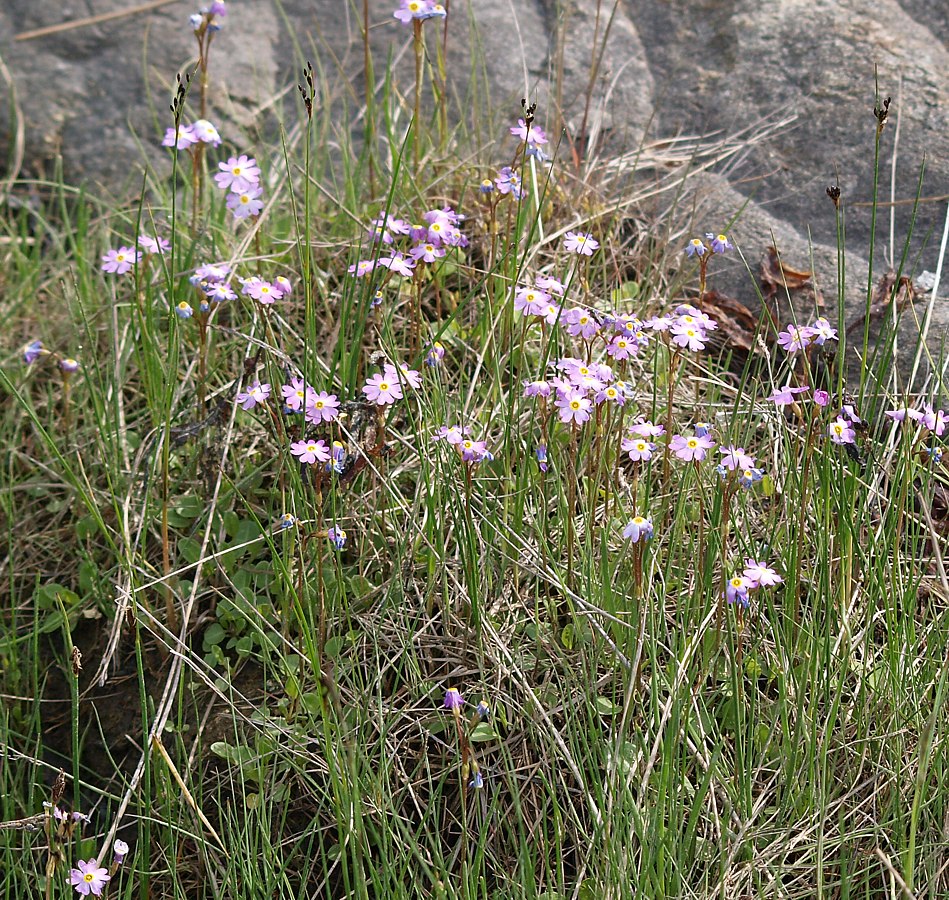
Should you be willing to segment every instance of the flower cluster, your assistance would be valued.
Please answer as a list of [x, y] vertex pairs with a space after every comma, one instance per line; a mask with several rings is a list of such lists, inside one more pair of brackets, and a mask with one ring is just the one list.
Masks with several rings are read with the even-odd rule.
[[215, 0], [207, 7], [202, 7], [199, 12], [190, 16], [189, 20], [192, 30], [198, 33], [204, 30], [211, 32], [219, 31], [221, 27], [219, 20], [225, 18], [227, 14], [226, 3], [221, 0]]
[[388, 247], [395, 245], [398, 239], [407, 238], [410, 245], [405, 254], [401, 251], [359, 261], [349, 267], [348, 272], [358, 278], [368, 275], [380, 266], [405, 278], [412, 277], [417, 265], [421, 263], [433, 263], [445, 256], [450, 248], [468, 246], [468, 240], [458, 227], [465, 218], [450, 207], [430, 210], [423, 215], [421, 223], [413, 225], [402, 219], [391, 216], [384, 212], [370, 223], [369, 238], [374, 243], [380, 243]]
[[516, 126], [510, 127], [510, 133], [525, 143], [525, 151], [527, 156], [533, 156], [541, 162], [547, 162], [549, 158], [542, 148], [548, 144], [548, 139], [543, 129], [539, 126], [532, 122], [528, 125], [524, 118], [519, 118]]
[[25, 365], [31, 365], [41, 358], [50, 357], [56, 364], [62, 373], [64, 379], [79, 369], [80, 365], [78, 361], [71, 357], [65, 357], [53, 351], [47, 350], [41, 340], [33, 340], [20, 349]]
[[827, 342], [838, 340], [838, 331], [830, 325], [829, 321], [823, 317], [819, 317], [812, 324], [800, 327], [793, 324], [788, 324], [785, 330], [778, 333], [778, 343], [789, 355], [804, 350], [813, 345], [822, 346]]
[[734, 247], [725, 234], [714, 234], [710, 232], [705, 234], [705, 240], [697, 237], [690, 240], [686, 248], [686, 253], [689, 257], [696, 256], [700, 258], [704, 257], [709, 252], [716, 254], [723, 254]]
[[494, 460], [493, 454], [488, 450], [486, 441], [480, 440], [475, 440], [470, 437], [470, 430], [467, 426], [455, 425], [442, 425], [430, 438], [435, 442], [443, 441], [453, 448], [465, 463], [474, 464]]
[[936, 409], [930, 404], [925, 404], [922, 411], [908, 407], [902, 407], [892, 410], [885, 411], [885, 415], [898, 422], [905, 422], [906, 418], [916, 422], [936, 437], [942, 437], [949, 425], [949, 415], [942, 409]]
[[235, 219], [239, 220], [259, 215], [264, 205], [262, 197], [263, 191], [260, 185], [261, 172], [255, 158], [242, 154], [236, 157], [232, 156], [226, 161], [218, 164], [219, 172], [215, 174], [214, 179], [218, 188], [227, 192], [226, 207], [233, 212]]
[[205, 119], [200, 119], [190, 124], [184, 124], [180, 123], [175, 127], [168, 128], [162, 141], [162, 146], [191, 151], [199, 145], [209, 145], [216, 148], [221, 144], [222, 140], [216, 127], [209, 121]]
[[744, 572], [732, 576], [726, 584], [725, 597], [728, 603], [737, 603], [743, 608], [747, 609], [750, 604], [749, 593], [760, 588], [774, 586], [783, 582], [783, 578], [771, 567], [752, 558], [746, 558]]
[[445, 7], [440, 3], [436, 3], [431, 0], [400, 0], [399, 8], [392, 15], [401, 22], [407, 24], [414, 20], [425, 20], [435, 18], [445, 18], [447, 14]]

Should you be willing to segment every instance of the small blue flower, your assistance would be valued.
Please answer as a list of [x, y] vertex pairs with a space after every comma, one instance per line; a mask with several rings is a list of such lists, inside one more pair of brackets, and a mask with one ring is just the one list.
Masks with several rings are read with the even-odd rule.
[[341, 550], [344, 548], [347, 538], [347, 533], [337, 524], [329, 528], [327, 532], [327, 538], [336, 550]]

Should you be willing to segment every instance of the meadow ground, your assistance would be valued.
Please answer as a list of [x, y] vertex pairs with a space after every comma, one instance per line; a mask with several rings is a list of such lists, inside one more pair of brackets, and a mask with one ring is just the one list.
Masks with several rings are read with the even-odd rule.
[[[358, 103], [333, 74], [304, 67], [299, 93], [280, 107], [280, 127], [223, 143], [206, 106], [216, 27], [243, 27], [219, 2], [192, 21], [198, 47], [162, 124], [171, 172], [145, 171], [140, 195], [120, 207], [59, 183], [16, 183], [1, 219], [3, 445], [0, 661], [0, 890], [5, 897], [268, 898], [916, 898], [949, 896], [948, 585], [943, 552], [949, 505], [942, 455], [941, 365], [919, 344], [926, 379], [907, 383], [890, 364], [899, 317], [920, 314], [910, 264], [871, 277], [862, 311], [846, 309], [845, 198], [830, 192], [841, 238], [841, 264], [830, 292], [773, 257], [770, 286], [753, 312], [714, 289], [721, 260], [740, 255], [723, 221], [693, 221], [688, 186], [713, 164], [703, 143], [640, 147], [619, 165], [532, 103], [472, 122], [453, 106], [446, 82], [441, 8], [408, 0], [398, 7], [416, 51], [415, 83], [399, 86], [390, 72]], [[868, 146], [887, 140], [883, 103], [869, 119]]]

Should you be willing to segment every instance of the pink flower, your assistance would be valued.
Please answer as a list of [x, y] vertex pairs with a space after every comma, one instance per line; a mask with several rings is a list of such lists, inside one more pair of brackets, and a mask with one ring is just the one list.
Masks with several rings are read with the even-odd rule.
[[141, 252], [131, 247], [123, 246], [116, 249], [111, 249], [101, 257], [103, 271], [112, 274], [121, 275], [131, 271], [134, 266], [141, 258]]
[[599, 242], [595, 240], [591, 234], [568, 231], [565, 236], [564, 243], [564, 251], [571, 252], [581, 255], [592, 256], [593, 252], [599, 248]]
[[431, 243], [425, 243], [414, 246], [409, 252], [409, 255], [417, 262], [433, 263], [438, 259], [445, 256], [446, 252], [443, 248], [437, 246]]
[[638, 351], [638, 344], [634, 341], [619, 333], [611, 340], [606, 349], [607, 355], [618, 361], [624, 360], [636, 355]]
[[150, 255], [163, 254], [170, 249], [170, 243], [166, 238], [148, 236], [143, 234], [138, 236], [138, 244], [142, 251]]
[[942, 410], [936, 410], [929, 404], [924, 405], [924, 413], [919, 420], [923, 427], [930, 431], [938, 437], [943, 435], [949, 422], [947, 419], [946, 413]]
[[392, 404], [403, 397], [402, 388], [398, 380], [387, 378], [384, 373], [377, 373], [368, 379], [362, 390], [368, 401], [381, 406]]
[[281, 386], [281, 391], [286, 407], [295, 412], [298, 412], [306, 406], [314, 394], [313, 388], [306, 386], [304, 382], [301, 378], [292, 378], [290, 384]]
[[563, 317], [563, 319], [566, 324], [568, 333], [573, 336], [582, 338], [584, 340], [590, 340], [595, 336], [599, 329], [599, 325], [595, 318], [586, 310], [581, 308], [574, 308], [567, 311]]
[[422, 379], [420, 374], [417, 370], [413, 370], [405, 363], [400, 363], [397, 367], [387, 363], [384, 367], [384, 376], [390, 381], [398, 382], [404, 388], [405, 384], [414, 389], [419, 389], [422, 385]]
[[830, 396], [827, 391], [818, 389], [814, 391], [813, 399], [814, 403], [823, 408], [830, 404]]
[[806, 348], [810, 344], [814, 337], [814, 332], [810, 327], [806, 326], [799, 328], [792, 324], [789, 324], [785, 332], [780, 332], [778, 336], [778, 343], [789, 354]]
[[628, 454], [630, 460], [634, 462], [645, 462], [651, 459], [656, 449], [656, 445], [652, 442], [641, 436], [624, 438], [621, 443], [622, 450]]
[[792, 387], [787, 384], [778, 389], [767, 399], [779, 406], [784, 406], [795, 402], [794, 395], [803, 393], [809, 389], [808, 386]]
[[462, 459], [466, 462], [479, 463], [483, 461], [493, 459], [493, 457], [489, 452], [485, 441], [475, 441], [469, 438], [466, 438], [459, 443], [454, 445], [461, 455]]
[[743, 448], [730, 446], [721, 446], [719, 450], [723, 455], [720, 465], [726, 470], [731, 471], [750, 469], [754, 469], [755, 459], [746, 454]]
[[416, 264], [414, 260], [406, 260], [401, 253], [397, 253], [394, 257], [380, 257], [377, 262], [377, 265], [383, 266], [405, 278], [411, 278]]
[[561, 297], [564, 295], [566, 288], [562, 282], [552, 276], [542, 275], [538, 275], [535, 279], [535, 286], [539, 290], [555, 294]]
[[454, 446], [462, 443], [470, 431], [468, 426], [453, 425], [451, 426], [443, 425], [439, 429], [432, 437], [432, 441], [445, 441], [449, 444]]
[[236, 398], [237, 402], [245, 410], [249, 410], [256, 406], [264, 403], [269, 399], [272, 389], [270, 384], [262, 384], [256, 380], [246, 391], [238, 393]]
[[832, 327], [827, 319], [819, 316], [809, 328], [815, 344], [822, 345], [829, 340], [838, 340], [838, 331]]
[[243, 154], [238, 157], [231, 157], [225, 162], [218, 163], [219, 173], [215, 174], [214, 179], [218, 187], [223, 190], [229, 190], [235, 193], [240, 193], [259, 184], [261, 174], [255, 158]]
[[851, 422], [841, 417], [839, 417], [828, 426], [828, 433], [833, 443], [838, 444], [853, 444], [855, 441], [855, 432], [851, 426]]
[[721, 255], [730, 249], [734, 249], [732, 244], [728, 239], [726, 235], [722, 234], [715, 235], [711, 233], [707, 233], [706, 238], [713, 252]]
[[550, 295], [536, 288], [522, 287], [515, 292], [514, 305], [514, 310], [528, 316], [542, 315], [545, 307], [552, 300]]
[[538, 126], [532, 123], [529, 129], [524, 119], [520, 118], [517, 125], [509, 129], [511, 134], [523, 141], [527, 141], [531, 144], [539, 146], [546, 144], [548, 140], [544, 131]]
[[750, 588], [774, 586], [783, 582], [783, 578], [777, 574], [775, 570], [764, 563], [756, 561], [752, 558], [746, 558], [743, 576], [749, 584]]
[[514, 200], [519, 200], [523, 196], [520, 176], [508, 166], [501, 168], [495, 182], [499, 193], [503, 195], [511, 194]]
[[277, 276], [274, 280], [273, 285], [273, 289], [278, 298], [282, 299], [288, 296], [292, 290], [292, 285], [289, 279], [284, 276]]
[[558, 398], [555, 404], [559, 410], [559, 418], [564, 423], [572, 422], [581, 425], [590, 418], [591, 401], [579, 391], [571, 391]]
[[243, 292], [264, 305], [269, 305], [274, 303], [277, 298], [278, 294], [274, 287], [271, 283], [255, 277], [244, 282]]
[[678, 346], [689, 349], [690, 351], [697, 352], [705, 348], [706, 337], [703, 331], [695, 325], [676, 323], [671, 327], [670, 332], [673, 336], [671, 341]]
[[232, 210], [235, 218], [239, 220], [259, 215], [263, 208], [262, 191], [259, 187], [251, 187], [239, 193], [232, 193], [228, 195], [226, 203], [228, 209]]
[[302, 440], [291, 444], [291, 453], [298, 458], [299, 462], [306, 464], [323, 463], [328, 462], [332, 456], [324, 440], [312, 441]]
[[70, 884], [74, 886], [76, 893], [82, 896], [96, 895], [101, 896], [106, 884], [111, 878], [106, 868], [100, 867], [96, 859], [91, 859], [87, 861], [80, 860], [76, 863], [78, 867], [70, 870]]
[[364, 277], [372, 272], [376, 266], [376, 260], [370, 259], [362, 260], [348, 267], [348, 273], [358, 278]]
[[531, 397], [538, 396], [546, 398], [550, 396], [551, 390], [551, 386], [546, 380], [538, 380], [531, 382], [524, 382], [525, 387], [524, 392], [524, 397]]
[[705, 459], [707, 452], [715, 446], [715, 441], [706, 434], [701, 436], [696, 435], [689, 437], [682, 435], [676, 435], [670, 440], [669, 448], [678, 458], [684, 461], [701, 461]]
[[333, 422], [339, 416], [339, 401], [336, 395], [322, 391], [318, 394], [315, 394], [307, 399], [305, 414], [306, 421], [316, 425], [326, 422]]
[[192, 128], [195, 135], [200, 142], [206, 143], [214, 147], [220, 146], [221, 141], [221, 137], [216, 127], [209, 121], [205, 119], [199, 119], [193, 123]]
[[400, 0], [400, 6], [392, 15], [404, 24], [408, 24], [413, 19], [424, 19], [432, 10], [432, 5], [431, 0]]
[[186, 149], [192, 145], [199, 142], [199, 138], [196, 134], [193, 125], [179, 125], [177, 130], [173, 127], [166, 130], [165, 136], [162, 142], [162, 146], [169, 147], [174, 147], [179, 150]]
[[648, 421], [640, 420], [631, 425], [629, 430], [631, 434], [634, 434], [649, 438], [650, 437], [658, 437], [665, 433], [665, 427], [660, 424], [654, 424]]

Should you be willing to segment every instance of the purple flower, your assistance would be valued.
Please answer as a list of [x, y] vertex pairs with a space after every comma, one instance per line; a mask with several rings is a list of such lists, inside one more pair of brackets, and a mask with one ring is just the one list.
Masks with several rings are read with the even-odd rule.
[[70, 357], [66, 357], [59, 360], [59, 368], [65, 373], [69, 374], [73, 373], [79, 369], [79, 362], [73, 358]]
[[216, 282], [202, 285], [206, 295], [210, 301], [217, 303], [228, 301], [236, 298], [236, 294], [227, 282]]
[[406, 385], [413, 389], [419, 389], [422, 385], [422, 379], [420, 373], [416, 370], [410, 369], [407, 363], [400, 363], [397, 367], [387, 363], [384, 367], [384, 374], [389, 380], [399, 382], [403, 389]]
[[289, 279], [284, 276], [278, 276], [274, 279], [273, 286], [274, 293], [281, 299], [286, 297], [292, 292], [292, 284]]
[[511, 167], [505, 166], [500, 169], [498, 175], [495, 179], [495, 184], [500, 194], [505, 195], [510, 194], [516, 200], [520, 200], [523, 195], [521, 178]]
[[312, 441], [302, 440], [291, 444], [291, 453], [298, 458], [299, 462], [306, 464], [324, 463], [330, 460], [330, 452], [324, 440]]
[[333, 545], [336, 550], [343, 550], [347, 539], [347, 533], [337, 523], [328, 529], [327, 534], [328, 541]]
[[113, 860], [113, 864], [117, 866], [121, 866], [129, 851], [129, 845], [125, 842], [117, 838], [113, 845], [114, 856]]
[[495, 189], [495, 184], [490, 178], [486, 178], [481, 181], [479, 189], [482, 194], [488, 194], [492, 193]]
[[478, 463], [492, 460], [493, 456], [487, 449], [487, 445], [485, 441], [475, 441], [469, 438], [466, 438], [454, 446], [460, 453], [463, 460], [470, 463]]
[[749, 604], [748, 593], [752, 586], [748, 580], [742, 575], [735, 575], [728, 580], [726, 588], [726, 601], [731, 604], [738, 602], [744, 608], [748, 608]]
[[714, 235], [711, 233], [707, 233], [706, 238], [713, 253], [719, 254], [723, 254], [728, 250], [735, 249], [725, 234]]
[[195, 271], [194, 276], [190, 279], [193, 284], [200, 284], [204, 282], [215, 283], [227, 280], [230, 275], [230, 269], [227, 265], [208, 263], [198, 267]]
[[686, 252], [689, 257], [695, 256], [702, 257], [708, 250], [704, 242], [699, 238], [693, 238], [686, 247]]
[[802, 393], [809, 390], [808, 386], [792, 387], [787, 384], [778, 389], [767, 399], [779, 406], [783, 406], [791, 404], [795, 402], [794, 395]]
[[429, 349], [425, 359], [425, 364], [430, 367], [435, 367], [444, 359], [445, 353], [445, 348], [440, 342], [435, 341]]
[[273, 284], [258, 277], [254, 277], [245, 280], [242, 288], [242, 292], [264, 305], [269, 305], [273, 304], [280, 294]]
[[238, 157], [231, 156], [227, 161], [218, 164], [219, 172], [215, 174], [214, 179], [218, 187], [223, 190], [228, 190], [234, 193], [239, 193], [258, 185], [260, 180], [260, 170], [255, 158], [243, 154]]
[[546, 135], [542, 128], [532, 123], [529, 128], [523, 118], [520, 118], [517, 125], [509, 129], [511, 134], [518, 138], [522, 141], [526, 141], [534, 145], [545, 145], [548, 141]]
[[851, 444], [855, 443], [855, 432], [851, 426], [851, 422], [841, 417], [839, 417], [828, 426], [828, 433], [833, 443], [838, 444]]
[[538, 467], [541, 472], [546, 473], [549, 469], [547, 451], [546, 445], [542, 444], [537, 446], [535, 453], [537, 459]]
[[290, 513], [285, 513], [280, 516], [277, 522], [278, 527], [282, 530], [288, 530], [298, 523], [296, 517]]
[[194, 311], [191, 305], [182, 299], [175, 307], [175, 312], [178, 317], [182, 319], [187, 319], [192, 317]]
[[77, 893], [83, 896], [93, 895], [101, 896], [106, 883], [111, 879], [107, 869], [99, 866], [97, 859], [91, 859], [87, 861], [80, 860], [76, 863], [78, 867], [70, 870], [70, 884], [74, 886]]
[[572, 253], [576, 253], [579, 255], [592, 256], [594, 251], [598, 249], [601, 244], [593, 238], [592, 234], [578, 232], [568, 231], [565, 236], [564, 241], [564, 251]]
[[829, 405], [830, 401], [830, 396], [827, 391], [818, 389], [814, 391], [813, 399], [815, 404], [823, 408]]
[[246, 390], [237, 394], [236, 401], [245, 410], [249, 410], [258, 405], [262, 405], [269, 399], [272, 389], [270, 384], [262, 384], [257, 380]]
[[408, 260], [403, 257], [401, 253], [397, 253], [392, 257], [380, 257], [377, 261], [377, 265], [383, 266], [405, 278], [411, 278], [416, 264], [414, 259]]
[[682, 435], [673, 436], [669, 445], [670, 450], [680, 459], [684, 461], [701, 461], [705, 459], [707, 452], [715, 446], [715, 441], [706, 434], [702, 436], [696, 435], [689, 437]]
[[121, 275], [131, 271], [136, 263], [140, 261], [141, 253], [134, 248], [123, 246], [116, 249], [111, 249], [101, 257], [103, 271], [112, 274]]
[[34, 340], [22, 348], [22, 353], [25, 365], [30, 365], [47, 352], [40, 340]]
[[545, 398], [549, 397], [552, 389], [550, 384], [544, 380], [538, 380], [530, 382], [524, 382], [525, 387], [524, 390], [524, 397], [532, 397], [539, 396]]
[[637, 355], [639, 347], [635, 340], [631, 340], [622, 334], [618, 334], [611, 340], [606, 349], [607, 355], [618, 361], [622, 361], [631, 357]]
[[333, 442], [331, 452], [331, 458], [326, 464], [325, 468], [327, 472], [342, 473], [346, 455], [346, 449], [344, 444], [337, 440]]
[[475, 789], [479, 789], [483, 788], [484, 782], [482, 773], [477, 763], [473, 761], [472, 764], [472, 778], [468, 786]]
[[643, 420], [640, 420], [632, 424], [629, 429], [630, 433], [646, 437], [658, 437], [665, 433], [665, 427], [662, 425]]
[[652, 538], [654, 531], [653, 525], [649, 519], [641, 516], [634, 516], [625, 527], [623, 531], [623, 537], [628, 539], [633, 543]]
[[259, 215], [263, 208], [262, 191], [259, 187], [251, 187], [239, 193], [232, 193], [228, 195], [226, 205], [234, 214], [235, 219], [240, 220]]
[[376, 266], [376, 260], [370, 259], [365, 260], [361, 260], [354, 264], [348, 267], [348, 273], [358, 278], [364, 277], [372, 272]]
[[459, 710], [463, 706], [464, 701], [459, 690], [455, 688], [448, 688], [445, 695], [444, 702], [444, 708], [454, 710]]
[[538, 275], [535, 279], [535, 286], [540, 290], [563, 297], [566, 289], [565, 285], [559, 280], [551, 276], [543, 275]]

